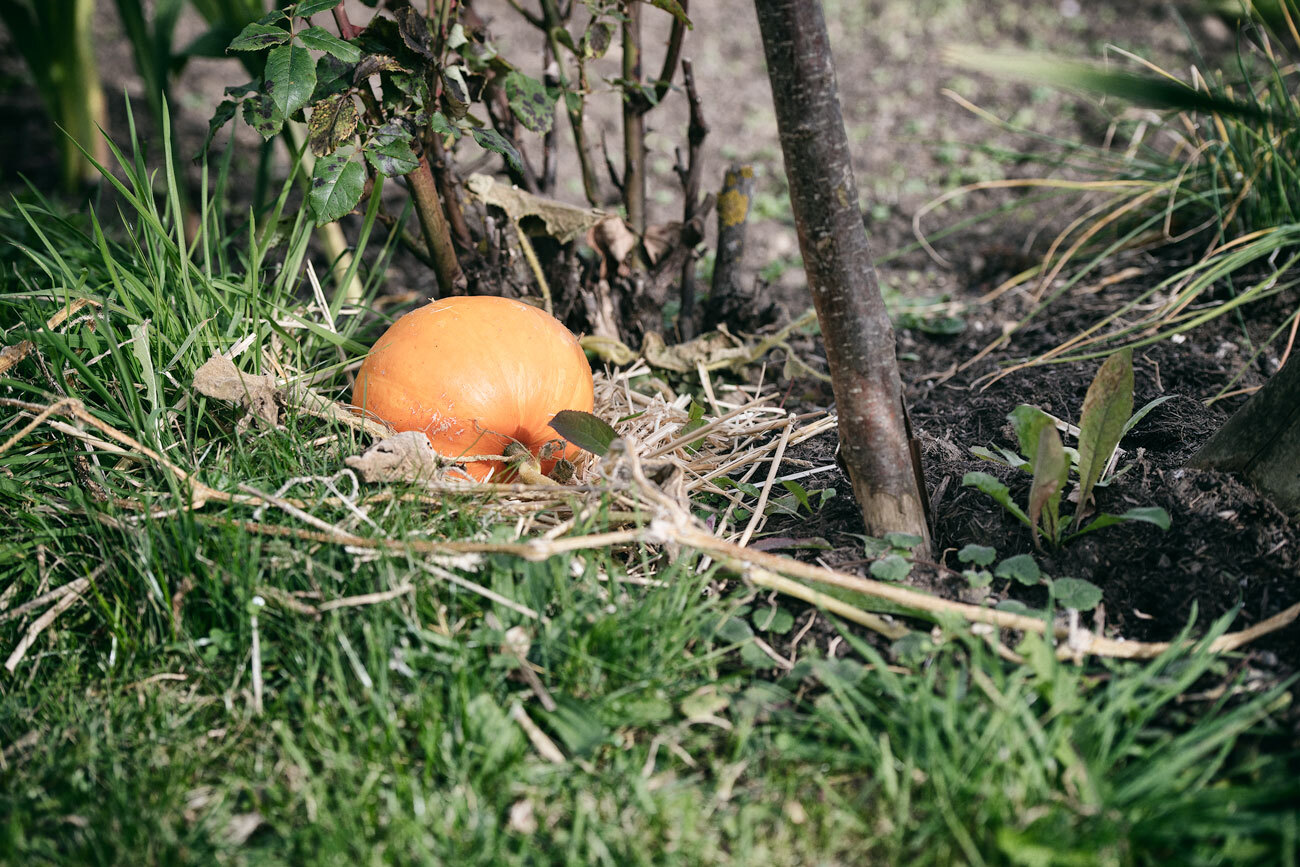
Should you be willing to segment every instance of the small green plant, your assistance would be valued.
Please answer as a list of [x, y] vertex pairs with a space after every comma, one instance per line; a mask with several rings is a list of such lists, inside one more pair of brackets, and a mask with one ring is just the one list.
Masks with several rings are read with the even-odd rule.
[[[1077, 449], [1067, 449], [1063, 444], [1054, 418], [1036, 407], [1020, 404], [1007, 416], [1019, 443], [1020, 454], [1001, 449], [997, 455], [986, 448], [976, 447], [971, 450], [975, 455], [1029, 472], [1033, 477], [1026, 509], [1015, 503], [1007, 486], [991, 474], [975, 471], [965, 474], [962, 484], [979, 489], [1031, 529], [1037, 548], [1044, 538], [1049, 547], [1058, 547], [1089, 532], [1126, 521], [1144, 521], [1168, 530], [1170, 519], [1166, 511], [1158, 507], [1138, 507], [1117, 515], [1102, 512], [1084, 526], [1089, 500], [1095, 488], [1104, 481], [1123, 435], [1162, 399], [1151, 402], [1133, 415], [1133, 375], [1131, 350], [1125, 349], [1111, 355], [1101, 366], [1089, 388], [1080, 413]], [[1073, 471], [1077, 484], [1077, 505], [1073, 517], [1063, 519], [1059, 506]]]

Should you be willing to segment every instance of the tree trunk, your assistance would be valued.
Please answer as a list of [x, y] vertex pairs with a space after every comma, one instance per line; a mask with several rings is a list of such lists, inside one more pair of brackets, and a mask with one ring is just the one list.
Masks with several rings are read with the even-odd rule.
[[772, 89], [792, 204], [806, 273], [826, 344], [838, 414], [841, 451], [868, 533], [877, 537], [888, 532], [908, 532], [924, 539], [920, 548], [929, 550], [930, 542], [918, 466], [914, 466], [896, 358], [893, 329], [882, 298], [870, 254], [840, 108], [829, 41], [819, 0], [755, 0]]
[[1189, 465], [1237, 473], [1291, 516], [1300, 515], [1300, 361], [1294, 357], [1236, 412], [1227, 422], [1189, 461]]

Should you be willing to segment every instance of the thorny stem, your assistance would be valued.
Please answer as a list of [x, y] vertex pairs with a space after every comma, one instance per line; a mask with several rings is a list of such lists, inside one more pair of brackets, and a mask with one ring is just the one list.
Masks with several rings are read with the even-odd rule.
[[333, 16], [340, 32], [340, 36], [345, 40], [349, 40], [355, 37], [361, 33], [363, 28], [356, 26], [350, 22], [345, 6], [341, 4], [332, 10]]

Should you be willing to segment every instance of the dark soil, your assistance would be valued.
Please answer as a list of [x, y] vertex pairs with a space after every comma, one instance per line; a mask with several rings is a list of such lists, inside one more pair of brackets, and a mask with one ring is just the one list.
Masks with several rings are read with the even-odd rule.
[[[1074, 424], [1097, 362], [1033, 367], [1008, 375], [983, 388], [982, 380], [1007, 362], [1048, 350], [1094, 320], [1103, 305], [1090, 298], [1084, 304], [1065, 297], [1053, 314], [1043, 316], [1016, 338], [1013, 355], [1003, 350], [946, 379], [929, 372], [948, 372], [982, 350], [1001, 321], [1023, 315], [1015, 298], [975, 310], [963, 336], [941, 339], [914, 332], [899, 333], [899, 354], [918, 359], [902, 366], [910, 414], [922, 445], [936, 551], [947, 570], [917, 569], [910, 580], [925, 589], [965, 601], [992, 604], [1011, 597], [1036, 608], [1048, 604], [1046, 590], [999, 580], [986, 590], [972, 590], [960, 575], [956, 552], [971, 542], [996, 547], [999, 558], [1034, 552], [1047, 576], [1084, 578], [1102, 588], [1106, 633], [1147, 642], [1172, 639], [1194, 619], [1199, 628], [1239, 607], [1235, 630], [1277, 614], [1300, 599], [1300, 527], [1262, 496], [1230, 475], [1184, 467], [1185, 462], [1246, 398], [1242, 395], [1206, 406], [1204, 400], [1230, 383], [1248, 357], [1240, 348], [1242, 328], [1225, 317], [1181, 344], [1164, 341], [1135, 354], [1135, 408], [1159, 396], [1172, 396], [1149, 413], [1120, 443], [1130, 470], [1096, 494], [1096, 509], [1116, 514], [1138, 506], [1162, 506], [1173, 519], [1168, 532], [1146, 523], [1121, 524], [1080, 538], [1058, 551], [1036, 552], [1029, 529], [974, 488], [962, 487], [963, 474], [977, 469], [1002, 478], [1020, 504], [1026, 501], [1031, 477], [970, 454], [971, 446], [1016, 446], [1006, 415], [1019, 403], [1032, 404]], [[862, 530], [847, 478], [837, 469], [817, 477], [819, 487], [834, 485], [838, 495], [809, 521], [768, 523], [775, 534], [825, 538], [836, 547], [815, 554], [824, 563], [866, 576], [869, 570], [858, 534]], [[1252, 645], [1254, 664], [1289, 671], [1300, 667], [1300, 624], [1294, 624]], [[783, 474], [797, 472], [804, 460], [821, 466], [832, 461], [836, 436], [829, 434], [791, 449]], [[1233, 387], [1259, 385], [1267, 373], [1252, 365]], [[1268, 310], [1257, 310], [1252, 328], [1264, 328], [1271, 317]], [[973, 296], [985, 289], [976, 278]]]

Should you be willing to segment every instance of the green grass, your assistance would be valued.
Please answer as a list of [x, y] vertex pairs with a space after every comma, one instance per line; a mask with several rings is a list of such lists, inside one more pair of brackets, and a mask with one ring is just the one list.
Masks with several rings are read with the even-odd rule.
[[[1255, 311], [1276, 306], [1257, 303], [1296, 291], [1294, 243], [1300, 230], [1297, 162], [1300, 157], [1300, 99], [1296, 99], [1296, 46], [1285, 27], [1271, 36], [1258, 26], [1244, 24], [1235, 53], [1224, 69], [1208, 68], [1198, 53], [1195, 73], [1188, 81], [1121, 49], [1111, 49], [1136, 72], [1026, 54], [1000, 54], [977, 49], [951, 49], [949, 61], [986, 73], [1088, 92], [1110, 99], [1102, 117], [1110, 123], [1106, 147], [1054, 138], [995, 119], [980, 108], [965, 106], [1004, 129], [1023, 135], [1035, 144], [1033, 154], [992, 154], [1008, 164], [1038, 163], [1040, 175], [1029, 179], [977, 183], [945, 194], [921, 214], [969, 191], [1020, 188], [1016, 199], [931, 235], [933, 241], [976, 222], [1017, 210], [1049, 214], [1039, 230], [1054, 235], [1040, 265], [1015, 276], [999, 289], [1025, 286], [1031, 299], [1017, 329], [1050, 312], [1068, 292], [1117, 270], [1117, 257], [1136, 250], [1121, 263], [1140, 266], [1146, 273], [1127, 282], [1141, 288], [1111, 305], [1109, 312], [1064, 343], [1023, 363], [1067, 363], [1098, 358], [1124, 346], [1140, 348], [1230, 315], [1250, 356], [1242, 372], [1293, 325], [1295, 314], [1278, 323]], [[1135, 104], [1160, 110], [1135, 119], [1116, 112]], [[1067, 210], [1080, 215], [1065, 226], [1059, 215]], [[1042, 204], [1043, 190], [1056, 209], [1055, 216]], [[1247, 7], [1227, 4], [1239, 13]]]
[[[908, 636], [886, 658], [859, 634], [841, 624], [803, 639], [794, 671], [776, 672], [752, 636], [780, 645], [807, 617], [760, 619], [769, 605], [685, 553], [670, 560], [658, 550], [584, 551], [533, 562], [498, 554], [434, 563], [410, 550], [348, 551], [338, 545], [250, 532], [243, 521], [303, 528], [292, 515], [212, 502], [191, 511], [188, 488], [153, 460], [126, 458], [42, 424], [0, 455], [0, 589], [11, 608], [76, 578], [94, 576], [93, 590], [41, 635], [12, 674], [0, 669], [0, 859], [7, 863], [831, 864], [835, 863], [1204, 864], [1293, 863], [1298, 831], [1295, 745], [1283, 728], [1286, 691], [1183, 700], [1190, 689], [1235, 682], [1230, 661], [1182, 650], [1150, 663], [1063, 664], [1033, 638], [1021, 647], [1030, 663], [1009, 666], [961, 627]], [[37, 349], [0, 380], [0, 396], [36, 402], [75, 396], [96, 416], [221, 491], [289, 489], [318, 518], [369, 538], [512, 540], [514, 523], [494, 521], [483, 499], [363, 500], [367, 521], [336, 502], [325, 479], [348, 494], [342, 460], [364, 446], [349, 429], [288, 412], [282, 428], [236, 430], [237, 412], [191, 392], [192, 373], [209, 355], [250, 341], [236, 360], [245, 370], [319, 372], [324, 392], [345, 395], [344, 362], [358, 357], [383, 326], [383, 317], [338, 315], [331, 331], [301, 280], [310, 227], [289, 205], [291, 178], [273, 212], [252, 220], [223, 213], [224, 168], [201, 200], [202, 231], [183, 243], [174, 224], [175, 196], [154, 200], [143, 158], [120, 156], [121, 188], [92, 214], [72, 214], [34, 195], [0, 208], [3, 343], [31, 340]], [[557, 707], [548, 713], [505, 647], [510, 629], [527, 635], [527, 661]], [[283, 602], [288, 597], [312, 604], [409, 586], [393, 599], [308, 615]], [[449, 569], [545, 616], [537, 620], [438, 577]], [[562, 754], [550, 762], [510, 714], [520, 707]], [[55, 330], [42, 323], [71, 297], [98, 302]], [[0, 623], [0, 652], [7, 656], [36, 612]], [[0, 411], [0, 445], [28, 419], [9, 406]], [[256, 640], [263, 688], [259, 714], [251, 655]], [[372, 297], [387, 257], [364, 271]], [[602, 530], [598, 514], [569, 533]]]

